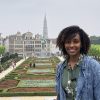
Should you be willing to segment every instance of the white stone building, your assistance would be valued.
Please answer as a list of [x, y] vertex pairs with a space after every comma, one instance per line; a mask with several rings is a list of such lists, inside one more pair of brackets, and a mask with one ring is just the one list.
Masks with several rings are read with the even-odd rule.
[[43, 53], [44, 52], [46, 57], [48, 55], [50, 55], [50, 40], [48, 39], [43, 39], [41, 35], [37, 34], [36, 33], [35, 37], [33, 37], [33, 33], [29, 32], [27, 32], [23, 34], [22, 34], [19, 32], [16, 33], [16, 34], [8, 36], [5, 40], [4, 43], [5, 43], [6, 51], [12, 54], [13, 53], [17, 53], [22, 56], [24, 57], [25, 56], [30, 56], [28, 57], [33, 56], [41, 56]]

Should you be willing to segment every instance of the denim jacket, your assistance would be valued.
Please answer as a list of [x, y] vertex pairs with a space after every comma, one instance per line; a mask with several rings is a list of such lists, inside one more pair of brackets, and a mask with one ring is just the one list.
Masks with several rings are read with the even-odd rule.
[[[79, 76], [78, 78], [76, 88], [76, 99], [74, 100], [100, 100], [100, 63], [95, 60], [92, 58], [88, 56], [84, 56], [83, 60], [81, 64], [80, 66], [79, 64], [80, 70]], [[66, 61], [62, 61], [64, 62], [61, 62], [57, 65], [56, 80], [56, 90], [58, 97], [58, 99], [56, 100], [67, 100], [66, 95], [66, 94], [63, 89], [62, 86], [61, 82], [62, 80], [62, 74], [64, 67], [64, 63]]]

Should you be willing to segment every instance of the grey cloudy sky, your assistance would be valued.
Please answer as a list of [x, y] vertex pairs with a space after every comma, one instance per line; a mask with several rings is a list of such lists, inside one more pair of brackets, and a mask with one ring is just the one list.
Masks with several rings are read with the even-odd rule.
[[50, 38], [56, 38], [60, 31], [64, 28], [70, 25], [78, 25], [82, 28], [90, 35], [100, 35], [100, 30], [99, 32], [100, 26], [100, 0], [0, 0], [0, 33], [5, 36], [5, 35], [14, 34], [18, 31], [19, 31], [22, 33], [24, 33], [28, 31], [32, 32], [34, 34], [38, 33], [41, 34], [43, 33], [43, 23], [45, 14], [46, 12], [47, 20], [48, 30], [48, 34]]

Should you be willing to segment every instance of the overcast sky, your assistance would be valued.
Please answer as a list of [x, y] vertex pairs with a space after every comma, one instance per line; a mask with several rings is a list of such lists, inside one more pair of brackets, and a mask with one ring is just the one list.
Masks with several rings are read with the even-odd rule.
[[19, 31], [22, 33], [24, 33], [28, 31], [32, 32], [34, 34], [38, 34], [36, 33], [42, 34], [43, 32], [43, 26], [44, 18], [45, 14], [46, 14], [48, 30], [48, 36], [51, 38], [56, 38], [61, 30], [66, 27], [72, 25], [78, 25], [82, 28], [90, 35], [99, 35], [100, 37], [100, 0], [0, 0], [0, 33], [2, 33], [2, 37], [3, 36], [11, 34], [16, 34], [17, 31]]

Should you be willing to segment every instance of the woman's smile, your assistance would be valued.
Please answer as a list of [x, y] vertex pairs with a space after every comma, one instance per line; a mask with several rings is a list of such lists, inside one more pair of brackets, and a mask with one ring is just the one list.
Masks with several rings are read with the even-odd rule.
[[67, 51], [71, 53], [75, 53], [76, 51], [76, 49], [68, 49]]

